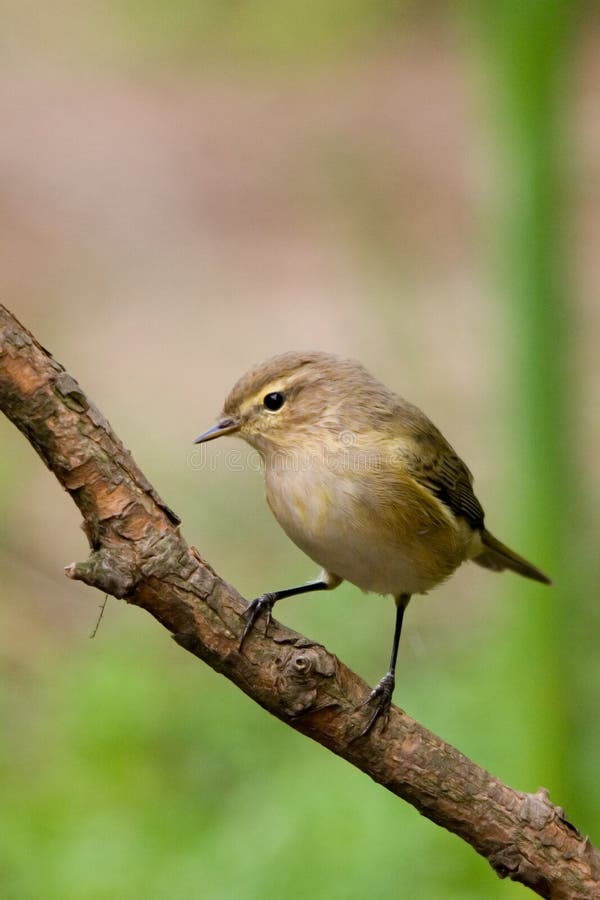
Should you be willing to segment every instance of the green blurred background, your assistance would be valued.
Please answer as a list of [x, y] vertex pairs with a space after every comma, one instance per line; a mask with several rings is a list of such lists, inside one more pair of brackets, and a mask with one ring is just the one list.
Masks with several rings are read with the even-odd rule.
[[[594, 450], [599, 443], [600, 19], [597, 6], [552, 0], [542, 3], [277, 2], [62, 0], [43, 6], [8, 0], [0, 38], [0, 279], [2, 299], [79, 379], [184, 523], [184, 535], [246, 596], [310, 578], [315, 568], [282, 534], [263, 503], [261, 477], [247, 466], [227, 465], [233, 440], [211, 448], [203, 467], [191, 453], [193, 436], [211, 424], [229, 387], [250, 364], [285, 349], [320, 348], [353, 356], [427, 411], [472, 467], [491, 530], [555, 577], [552, 590], [468, 566], [430, 596], [411, 604], [400, 660], [397, 700], [411, 714], [516, 788], [533, 791], [543, 784], [584, 832], [600, 842], [598, 541], [600, 483]], [[524, 888], [497, 880], [485, 861], [343, 762], [269, 717], [222, 678], [179, 649], [144, 613], [110, 599], [97, 636], [89, 641], [102, 597], [62, 576], [62, 566], [87, 554], [77, 512], [21, 436], [2, 419], [0, 478], [0, 718], [0, 890], [4, 900], [304, 898], [504, 898], [524, 896]], [[280, 608], [281, 620], [321, 641], [372, 683], [387, 663], [394, 604], [344, 585], [332, 595], [292, 599]]]

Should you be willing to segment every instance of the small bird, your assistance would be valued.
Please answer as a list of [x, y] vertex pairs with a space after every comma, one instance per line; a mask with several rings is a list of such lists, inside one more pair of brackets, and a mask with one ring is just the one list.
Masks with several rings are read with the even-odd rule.
[[345, 580], [366, 591], [395, 597], [396, 617], [389, 669], [365, 701], [373, 708], [361, 735], [366, 735], [380, 717], [387, 717], [395, 684], [395, 670], [404, 613], [412, 595], [425, 593], [449, 577], [467, 559], [494, 571], [510, 570], [544, 584], [552, 583], [544, 573], [496, 539], [485, 527], [483, 508], [474, 494], [472, 474], [441, 433], [420, 409], [390, 390], [359, 363], [324, 352], [288, 352], [269, 359], [243, 375], [228, 394], [218, 423], [197, 438], [195, 444], [236, 433], [260, 453], [264, 466], [266, 499], [275, 517], [290, 539], [323, 569], [311, 582], [261, 595], [249, 604], [239, 650], [261, 614], [269, 627], [273, 605], [283, 598], [314, 591], [331, 590]]

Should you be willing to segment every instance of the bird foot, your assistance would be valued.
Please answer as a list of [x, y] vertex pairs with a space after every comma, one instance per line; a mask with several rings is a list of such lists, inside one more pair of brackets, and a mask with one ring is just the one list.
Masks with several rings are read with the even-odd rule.
[[361, 706], [369, 705], [372, 701], [376, 701], [375, 707], [366, 725], [357, 737], [364, 737], [369, 733], [379, 718], [383, 717], [384, 721], [384, 728], [387, 721], [395, 684], [395, 675], [391, 672], [387, 672], [372, 691], [367, 699]]
[[238, 645], [238, 652], [241, 652], [245, 640], [248, 635], [255, 625], [260, 616], [264, 613], [265, 617], [265, 636], [267, 633], [272, 617], [272, 609], [277, 597], [274, 593], [265, 593], [252, 601], [244, 612], [243, 615], [246, 620], [246, 624]]

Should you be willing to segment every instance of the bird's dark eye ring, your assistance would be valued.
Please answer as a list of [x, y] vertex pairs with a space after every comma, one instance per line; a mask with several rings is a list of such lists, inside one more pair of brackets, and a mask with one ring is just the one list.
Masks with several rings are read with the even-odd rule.
[[278, 411], [283, 405], [285, 401], [285, 395], [280, 392], [272, 392], [264, 396], [263, 405], [270, 411]]

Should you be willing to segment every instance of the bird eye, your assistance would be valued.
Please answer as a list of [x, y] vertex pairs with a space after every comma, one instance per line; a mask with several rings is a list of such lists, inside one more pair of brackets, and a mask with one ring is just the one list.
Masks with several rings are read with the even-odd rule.
[[271, 392], [266, 395], [263, 400], [263, 406], [270, 411], [278, 411], [283, 405], [285, 401], [285, 397], [283, 393], [279, 392]]

